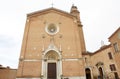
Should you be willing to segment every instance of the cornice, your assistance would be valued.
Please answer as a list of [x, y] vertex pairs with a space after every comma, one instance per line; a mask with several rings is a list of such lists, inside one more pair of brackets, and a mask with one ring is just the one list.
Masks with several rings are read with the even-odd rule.
[[95, 54], [99, 53], [104, 50], [111, 47], [111, 44], [107, 45], [105, 45], [103, 46], [92, 54], [92, 55], [96, 55]]
[[120, 29], [120, 27], [108, 38], [109, 39], [115, 35]]
[[71, 14], [65, 11], [60, 10], [52, 7], [53, 8], [49, 8], [37, 11], [27, 14], [27, 17], [32, 17], [46, 14], [52, 12], [53, 12], [64, 15], [65, 16], [72, 17], [70, 18], [76, 17]]

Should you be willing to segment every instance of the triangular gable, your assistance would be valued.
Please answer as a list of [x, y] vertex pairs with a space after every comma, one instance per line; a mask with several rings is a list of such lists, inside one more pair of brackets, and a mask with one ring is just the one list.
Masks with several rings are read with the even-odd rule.
[[27, 14], [27, 17], [31, 17], [40, 15], [52, 12], [54, 12], [65, 15], [65, 16], [74, 17], [74, 16], [69, 13], [65, 11], [60, 10], [52, 7], [53, 8], [49, 8], [41, 10]]
[[120, 29], [120, 27], [108, 38], [109, 39], [117, 33]]

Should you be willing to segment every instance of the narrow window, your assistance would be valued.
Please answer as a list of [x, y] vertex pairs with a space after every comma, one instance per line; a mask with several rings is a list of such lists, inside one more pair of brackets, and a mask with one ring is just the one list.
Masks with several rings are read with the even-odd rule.
[[116, 52], [120, 51], [118, 49], [118, 44], [116, 43], [113, 44], [115, 52]]
[[118, 38], [120, 39], [120, 31], [118, 34]]
[[109, 52], [108, 55], [109, 59], [113, 59], [111, 52]]
[[111, 71], [116, 71], [116, 68], [114, 64], [111, 64], [110, 67]]
[[119, 79], [118, 73], [116, 72], [114, 72], [115, 79]]

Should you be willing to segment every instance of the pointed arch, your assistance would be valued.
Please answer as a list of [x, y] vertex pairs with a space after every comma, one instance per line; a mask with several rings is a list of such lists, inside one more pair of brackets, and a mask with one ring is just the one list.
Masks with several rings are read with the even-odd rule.
[[46, 53], [44, 58], [48, 60], [56, 60], [60, 58], [57, 52], [53, 50], [51, 50]]
[[91, 74], [91, 70], [88, 68], [85, 69], [86, 75], [86, 79], [92, 79]]
[[103, 79], [103, 71], [102, 67], [99, 67], [98, 71], [99, 69], [99, 73], [100, 79]]

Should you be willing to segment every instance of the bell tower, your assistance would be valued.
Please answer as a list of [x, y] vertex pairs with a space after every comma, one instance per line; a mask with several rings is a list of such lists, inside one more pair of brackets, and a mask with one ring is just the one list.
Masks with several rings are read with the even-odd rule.
[[78, 7], [74, 6], [74, 3], [71, 8], [70, 13], [71, 15], [75, 16], [76, 20], [75, 21], [77, 24], [79, 32], [80, 42], [82, 52], [83, 54], [86, 50], [84, 38], [83, 29], [82, 30], [83, 25], [81, 24], [80, 17], [80, 13], [77, 8]]
[[71, 14], [77, 18], [77, 20], [81, 21], [80, 20], [79, 12], [80, 13], [79, 11], [78, 11], [76, 6], [74, 6], [74, 3], [71, 8], [70, 14]]

